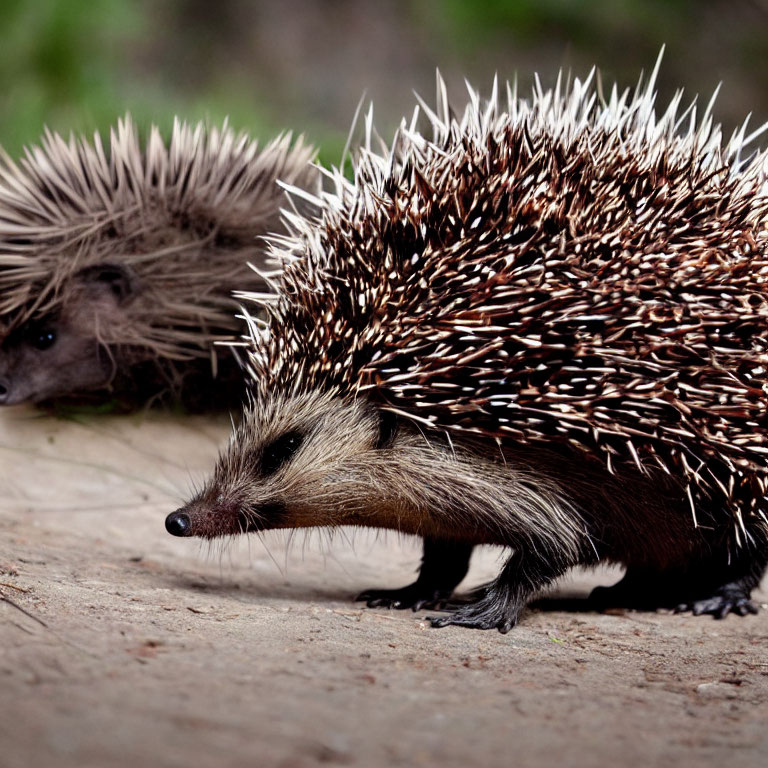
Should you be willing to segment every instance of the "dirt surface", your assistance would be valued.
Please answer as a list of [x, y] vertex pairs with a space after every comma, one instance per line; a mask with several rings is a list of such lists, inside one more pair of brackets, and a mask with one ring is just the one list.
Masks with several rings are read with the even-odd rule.
[[[407, 584], [419, 559], [418, 542], [341, 530], [334, 538], [273, 535], [210, 547], [166, 535], [163, 519], [204, 475], [229, 430], [227, 419], [177, 418], [154, 414], [137, 417], [54, 420], [24, 408], [0, 411], [0, 767], [40, 766], [217, 766], [575, 766], [768, 766], [768, 614], [722, 620], [663, 614], [531, 610], [509, 635], [453, 628], [431, 629], [420, 614], [363, 609], [350, 599], [364, 587]], [[558, 586], [557, 595], [584, 596], [593, 584], [615, 581], [616, 571], [576, 574]], [[498, 569], [499, 551], [479, 552], [466, 584], [478, 583]]]

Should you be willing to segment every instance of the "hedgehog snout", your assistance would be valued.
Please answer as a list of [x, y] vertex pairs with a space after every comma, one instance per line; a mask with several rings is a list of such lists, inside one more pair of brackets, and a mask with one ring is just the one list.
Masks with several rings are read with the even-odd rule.
[[264, 508], [246, 506], [239, 498], [228, 498], [221, 494], [213, 499], [197, 499], [178, 509], [167, 516], [165, 523], [166, 530], [172, 535], [180, 537], [192, 537], [213, 538], [259, 530], [269, 527], [273, 527], [263, 513], [269, 514], [274, 505], [265, 505]]
[[10, 391], [11, 385], [9, 379], [3, 376], [0, 376], [0, 405], [5, 404], [8, 400], [10, 396]]
[[182, 537], [191, 535], [191, 521], [189, 515], [182, 509], [174, 512], [168, 515], [165, 521], [166, 530], [172, 535]]

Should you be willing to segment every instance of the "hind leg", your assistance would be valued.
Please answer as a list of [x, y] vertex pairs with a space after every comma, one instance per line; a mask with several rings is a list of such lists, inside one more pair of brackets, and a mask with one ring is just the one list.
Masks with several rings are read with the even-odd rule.
[[758, 585], [765, 571], [768, 554], [766, 550], [744, 549], [728, 563], [727, 553], [721, 550], [708, 559], [695, 561], [689, 568], [659, 571], [630, 565], [623, 579], [611, 587], [598, 587], [593, 590], [589, 598], [596, 608], [621, 607], [645, 610], [654, 610], [658, 608], [674, 608], [676, 612], [690, 611], [696, 615], [706, 614], [721, 618], [733, 613], [744, 616], [750, 613], [757, 613], [757, 608], [751, 600], [751, 591]]
[[751, 591], [758, 586], [765, 572], [768, 552], [743, 551], [735, 561], [730, 563], [707, 563], [689, 573], [682, 579], [679, 590], [680, 597], [675, 606], [675, 613], [691, 611], [695, 615], [712, 615], [718, 619], [725, 618], [730, 612], [743, 616], [757, 613], [758, 609], [751, 599]]
[[399, 609], [411, 608], [416, 611], [424, 607], [433, 608], [449, 598], [467, 573], [473, 545], [465, 543], [425, 538], [422, 562], [417, 580], [412, 584], [400, 589], [388, 590], [369, 589], [357, 596], [356, 600], [365, 601], [368, 607], [389, 607]]

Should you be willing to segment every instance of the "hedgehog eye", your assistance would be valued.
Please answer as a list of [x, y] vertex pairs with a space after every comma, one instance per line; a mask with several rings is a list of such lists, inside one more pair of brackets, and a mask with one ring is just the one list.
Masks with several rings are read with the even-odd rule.
[[299, 432], [289, 432], [268, 444], [264, 449], [261, 461], [262, 474], [265, 476], [271, 475], [287, 462], [296, 452], [302, 443], [303, 437]]
[[55, 343], [57, 339], [56, 332], [50, 328], [37, 328], [30, 330], [27, 334], [27, 340], [29, 344], [37, 350], [44, 351], [52, 347]]

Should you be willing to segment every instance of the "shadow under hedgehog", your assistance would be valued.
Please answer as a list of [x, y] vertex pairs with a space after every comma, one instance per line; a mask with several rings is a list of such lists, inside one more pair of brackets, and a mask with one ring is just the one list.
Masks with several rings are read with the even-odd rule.
[[[441, 81], [436, 111], [422, 105], [431, 122], [432, 139], [416, 131], [418, 115], [400, 127], [389, 150], [379, 153], [368, 140], [356, 162], [354, 183], [335, 174], [335, 193], [317, 201], [320, 217], [294, 220], [292, 237], [274, 247], [285, 264], [277, 296], [265, 305], [268, 323], [252, 322], [248, 359], [251, 399], [209, 482], [187, 505], [167, 517], [166, 528], [176, 536], [214, 537], [275, 528], [352, 525], [378, 527], [424, 537], [424, 556], [416, 583], [398, 590], [370, 590], [359, 596], [371, 606], [447, 608], [432, 623], [509, 631], [534, 593], [576, 565], [617, 562], [628, 569], [619, 585], [593, 593], [594, 604], [676, 608], [715, 616], [756, 611], [749, 597], [765, 570], [768, 551], [766, 512], [768, 297], [766, 153], [743, 157], [750, 138], [743, 129], [725, 144], [708, 111], [697, 121], [694, 105], [681, 112], [679, 94], [657, 118], [654, 74], [646, 85], [599, 100], [591, 77], [550, 91], [537, 86], [530, 101], [509, 90], [505, 104], [495, 90], [486, 104], [473, 91], [463, 115], [453, 117]], [[466, 572], [474, 545], [506, 546], [511, 554], [497, 578], [460, 604], [450, 599]]]

